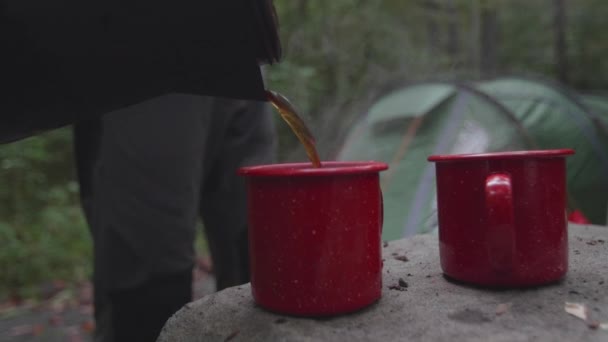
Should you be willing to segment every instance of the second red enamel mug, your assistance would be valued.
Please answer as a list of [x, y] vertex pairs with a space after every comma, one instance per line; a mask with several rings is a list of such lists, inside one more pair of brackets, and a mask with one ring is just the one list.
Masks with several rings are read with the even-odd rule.
[[566, 209], [566, 157], [574, 153], [571, 149], [553, 150], [522, 151], [461, 155], [438, 155], [429, 157], [429, 161], [434, 162], [436, 169], [440, 254], [441, 266], [447, 276], [464, 282], [485, 286], [508, 287], [521, 287], [545, 284], [559, 280], [566, 274], [568, 266], [568, 243]]

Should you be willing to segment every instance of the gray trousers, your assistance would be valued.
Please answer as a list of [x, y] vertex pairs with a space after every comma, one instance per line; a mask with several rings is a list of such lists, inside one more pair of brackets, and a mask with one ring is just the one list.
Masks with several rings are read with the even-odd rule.
[[[202, 218], [213, 262], [218, 289], [249, 282], [248, 264], [245, 181], [235, 173], [239, 166], [276, 162], [276, 142], [272, 114], [266, 103], [223, 99], [179, 94], [171, 94], [107, 114], [101, 121], [97, 141], [81, 132], [76, 145], [79, 162], [79, 175], [83, 191], [82, 198], [94, 241], [94, 278], [97, 306], [102, 306], [103, 293], [136, 287], [154, 277], [172, 274], [193, 268], [194, 255], [193, 245], [197, 218]], [[91, 144], [82, 144], [79, 151], [78, 143], [87, 140], [95, 142]]]

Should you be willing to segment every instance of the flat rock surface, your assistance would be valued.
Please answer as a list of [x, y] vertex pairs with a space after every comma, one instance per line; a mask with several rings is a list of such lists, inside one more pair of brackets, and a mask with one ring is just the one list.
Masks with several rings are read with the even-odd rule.
[[[485, 290], [452, 283], [444, 278], [439, 265], [437, 236], [424, 235], [389, 243], [384, 249], [383, 294], [379, 302], [359, 312], [329, 319], [308, 319], [275, 314], [257, 307], [253, 301], [249, 285], [230, 288], [186, 305], [168, 321], [159, 337], [159, 341], [392, 341], [400, 340], [509, 341], [608, 341], [608, 331], [597, 327], [597, 322], [608, 322], [608, 227], [570, 225], [570, 268], [566, 278], [558, 284], [525, 290]], [[586, 305], [590, 319], [586, 322], [566, 312], [564, 308], [566, 301]], [[388, 289], [392, 285], [397, 285], [401, 277], [409, 286], [404, 291]], [[395, 259], [394, 253], [408, 258]]]

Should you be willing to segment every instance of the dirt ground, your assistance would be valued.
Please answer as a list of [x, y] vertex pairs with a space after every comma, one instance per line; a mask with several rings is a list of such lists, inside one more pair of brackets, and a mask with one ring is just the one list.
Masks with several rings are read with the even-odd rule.
[[[86, 342], [93, 341], [93, 335], [95, 327], [93, 316], [93, 307], [92, 298], [93, 290], [91, 284], [87, 282], [73, 287], [65, 287], [59, 281], [45, 286], [44, 300], [37, 302], [29, 301], [0, 303], [0, 341], [21, 342], [39, 342], [43, 341], [56, 342]], [[193, 296], [195, 300], [215, 291], [215, 281], [213, 275], [201, 267], [194, 269]]]

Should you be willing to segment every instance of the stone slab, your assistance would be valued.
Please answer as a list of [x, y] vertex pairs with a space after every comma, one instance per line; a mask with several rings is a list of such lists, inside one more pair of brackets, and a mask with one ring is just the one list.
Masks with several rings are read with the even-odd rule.
[[[384, 248], [383, 293], [379, 302], [359, 312], [329, 319], [309, 319], [274, 314], [257, 307], [253, 301], [249, 284], [227, 289], [186, 305], [167, 322], [158, 340], [162, 342], [201, 341], [436, 341], [444, 340], [457, 341], [608, 341], [608, 330], [594, 329], [583, 321], [564, 312], [565, 301], [586, 304], [592, 319], [608, 323], [608, 227], [571, 225], [569, 230], [570, 246], [570, 269], [566, 278], [560, 284], [525, 290], [484, 290], [452, 283], [444, 278], [439, 265], [437, 235], [423, 235], [392, 242]], [[400, 277], [409, 284], [406, 291], [390, 290], [389, 286], [397, 284]], [[394, 252], [407, 255], [408, 261], [397, 260], [392, 256]]]

